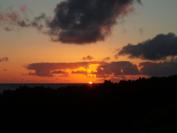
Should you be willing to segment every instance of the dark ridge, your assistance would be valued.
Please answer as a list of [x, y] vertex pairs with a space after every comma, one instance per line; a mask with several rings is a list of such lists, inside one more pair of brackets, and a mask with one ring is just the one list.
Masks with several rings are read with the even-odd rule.
[[[120, 83], [113, 83], [110, 81], [106, 81], [102, 84], [94, 85], [86, 85], [65, 87], [57, 89], [51, 89], [44, 86], [33, 88], [26, 86], [21, 87], [15, 91], [9, 90], [4, 92], [0, 97], [1, 106], [5, 105], [10, 107], [10, 111], [14, 112], [21, 109], [18, 108], [23, 108], [23, 112], [25, 107], [30, 112], [35, 112], [40, 110], [39, 114], [40, 114], [48, 109], [53, 118], [61, 119], [62, 114], [67, 114], [62, 117], [68, 117], [76, 119], [79, 119], [78, 116], [79, 115], [84, 114], [82, 120], [84, 119], [86, 121], [88, 119], [95, 123], [99, 122], [104, 128], [108, 126], [108, 124], [112, 124], [110, 130], [121, 131], [125, 132], [148, 133], [173, 133], [177, 132], [177, 76], [170, 76], [172, 77], [155, 78], [155, 77], [148, 79], [141, 78], [135, 81], [120, 81]], [[100, 119], [96, 122], [93, 118], [97, 118]], [[76, 115], [70, 115], [74, 112], [77, 112]], [[111, 121], [112, 118], [115, 122]]]

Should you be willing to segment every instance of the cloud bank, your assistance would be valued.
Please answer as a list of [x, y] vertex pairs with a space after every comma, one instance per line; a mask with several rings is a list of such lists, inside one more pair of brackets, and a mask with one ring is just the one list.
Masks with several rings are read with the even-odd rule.
[[[30, 64], [26, 67], [29, 71], [29, 75], [37, 76], [42, 77], [64, 77], [75, 74], [88, 76], [90, 75], [95, 76], [98, 80], [102, 80], [107, 79], [116, 81], [123, 80], [132, 79], [136, 79], [143, 76], [146, 77], [153, 77], [151, 76], [158, 77], [176, 75], [177, 73], [177, 61], [156, 62], [143, 62], [138, 65], [132, 63], [128, 61], [119, 61], [107, 63], [105, 62], [89, 61], [91, 62], [83, 62], [63, 63], [60, 62], [56, 63], [34, 63]], [[95, 70], [90, 69], [90, 65], [96, 65]]]
[[142, 67], [141, 70], [140, 70], [143, 75], [151, 76], [160, 77], [165, 76], [169, 76], [176, 75], [177, 73], [177, 62], [175, 61], [173, 62], [164, 62], [158, 63], [148, 62], [144, 62], [139, 65]]
[[145, 59], [146, 60], [159, 60], [166, 59], [168, 57], [173, 57], [177, 56], [177, 37], [174, 33], [171, 33], [167, 34], [160, 34], [155, 37], [152, 39], [150, 39], [141, 43], [137, 44], [134, 45], [130, 44], [122, 48], [118, 55], [129, 55], [129, 57]]
[[[132, 76], [136, 76], [140, 74], [139, 70], [138, 70], [137, 66], [132, 63], [127, 61], [113, 62], [108, 63], [104, 62], [91, 61], [89, 62], [83, 62], [65, 63], [33, 63], [28, 65], [27, 68], [29, 71], [29, 75], [37, 76], [42, 77], [56, 77], [54, 76], [60, 77], [72, 75], [79, 75], [92, 76], [96, 77], [98, 79], [103, 79], [106, 77], [112, 77], [109, 79], [115, 79], [118, 77]], [[93, 65], [95, 65], [95, 70], [93, 69]], [[69, 73], [68, 71], [69, 69]]]
[[66, 70], [70, 70], [71, 72], [76, 73], [79, 71], [77, 69], [77, 72], [73, 70], [75, 69], [82, 68], [80, 67], [88, 69], [86, 68], [88, 68], [90, 64], [101, 64], [101, 62], [93, 61], [89, 61], [91, 62], [82, 62], [66, 63], [60, 63], [62, 62], [56, 63], [35, 63], [29, 64], [26, 68], [31, 71], [34, 71], [29, 73], [31, 74], [29, 75], [34, 75], [44, 77], [51, 77], [55, 75], [56, 74], [63, 74], [67, 75], [67, 74]]
[[135, 75], [139, 74], [139, 71], [136, 65], [132, 64], [131, 62], [125, 61], [121, 61], [117, 62], [113, 62], [104, 64], [98, 67], [97, 71], [97, 75], [100, 75], [98, 76], [103, 75], [101, 76], [107, 75], [111, 75], [111, 74], [115, 76], [124, 75]]

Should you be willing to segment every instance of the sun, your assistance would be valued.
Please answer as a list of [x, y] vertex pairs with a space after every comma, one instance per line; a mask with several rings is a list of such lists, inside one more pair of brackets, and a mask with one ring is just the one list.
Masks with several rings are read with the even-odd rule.
[[89, 81], [88, 84], [91, 85], [94, 83], [91, 81]]

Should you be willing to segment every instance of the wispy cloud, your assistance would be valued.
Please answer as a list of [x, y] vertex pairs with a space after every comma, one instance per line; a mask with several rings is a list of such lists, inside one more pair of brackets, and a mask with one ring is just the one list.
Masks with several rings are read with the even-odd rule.
[[95, 58], [89, 55], [84, 57], [83, 56], [82, 60], [87, 61], [91, 61]]
[[0, 63], [4, 62], [8, 62], [9, 60], [9, 58], [7, 57], [0, 57]]

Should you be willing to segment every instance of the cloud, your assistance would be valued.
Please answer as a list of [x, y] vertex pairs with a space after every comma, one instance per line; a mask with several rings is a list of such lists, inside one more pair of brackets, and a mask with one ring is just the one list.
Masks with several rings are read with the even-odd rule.
[[81, 67], [86, 68], [90, 66], [88, 65], [95, 64], [101, 64], [101, 62], [93, 61], [89, 62], [82, 62], [66, 63], [36, 63], [30, 64], [26, 67], [29, 71], [30, 70], [34, 72], [30, 72], [30, 75], [34, 75], [44, 77], [51, 77], [57, 74], [58, 75], [63, 75], [61, 74], [67, 75], [66, 69], [67, 71], [68, 69], [74, 72], [74, 69], [77, 69]]
[[169, 62], [165, 62], [157, 63], [149, 62], [145, 62], [140, 64], [141, 70], [140, 70], [143, 75], [152, 76], [159, 76], [157, 77], [167, 76], [176, 75], [177, 73], [177, 61], [173, 61]]
[[0, 63], [4, 62], [8, 62], [9, 60], [9, 58], [7, 57], [1, 57], [0, 59]]
[[5, 27], [4, 30], [8, 32], [10, 32], [14, 30], [9, 27]]
[[22, 12], [21, 8], [20, 10], [15, 10], [11, 8], [12, 9], [8, 10], [0, 11], [0, 20], [1, 24], [2, 22], [12, 24], [18, 23], [17, 22], [23, 18], [21, 17], [25, 15], [24, 14], [25, 11]]
[[72, 74], [78, 74], [87, 75], [89, 73], [86, 71], [79, 70], [77, 71], [72, 71]]
[[68, 75], [68, 73], [63, 70], [55, 70], [51, 72], [50, 72], [49, 76], [52, 76], [57, 75], [61, 77], [62, 76], [63, 76], [67, 77]]
[[104, 60], [102, 61], [107, 62], [111, 60], [111, 57], [106, 57], [102, 59]]
[[102, 81], [106, 79], [112, 80], [113, 81], [117, 81], [125, 79], [125, 80], [130, 79], [137, 79], [140, 73], [136, 65], [132, 64], [132, 63], [127, 61], [113, 62], [108, 63], [104, 62], [95, 61], [91, 61], [89, 62], [84, 62], [64, 63], [36, 63], [30, 64], [26, 67], [29, 71], [29, 75], [43, 77], [65, 77], [75, 75], [83, 75], [88, 77], [86, 78], [93, 78], [97, 80], [98, 81]]
[[[177, 61], [169, 61], [156, 63], [152, 62], [144, 62], [139, 64], [139, 67], [136, 65], [128, 61], [120, 61], [107, 63], [105, 62], [101, 62], [92, 61], [88, 62], [83, 62], [63, 63], [36, 63], [30, 64], [26, 67], [29, 71], [29, 75], [37, 76], [42, 77], [56, 77], [54, 76], [61, 77], [66, 77], [72, 75], [79, 75], [92, 76], [96, 77], [97, 80], [103, 80], [107, 79], [115, 81], [131, 79], [133, 80], [138, 78], [141, 77], [149, 77], [153, 76], [158, 77], [176, 75], [177, 73]], [[94, 69], [93, 65], [95, 65]]]
[[[82, 44], [91, 43], [99, 41], [103, 41], [111, 32], [112, 25], [115, 25], [117, 20], [121, 19], [133, 10], [133, 5], [135, 1], [140, 2], [140, 0], [63, 0], [55, 7], [53, 18], [48, 16], [44, 13], [33, 18], [26, 14], [28, 13], [28, 9], [27, 5], [21, 5], [18, 9], [14, 10], [12, 9], [5, 12], [0, 12], [0, 21], [4, 24], [16, 26], [24, 28], [32, 27], [49, 35], [53, 41], [58, 41], [69, 44], [71, 43], [78, 44]], [[11, 31], [14, 29], [8, 26], [4, 31]]]
[[90, 61], [94, 59], [95, 58], [89, 55], [87, 56], [82, 58], [82, 60], [86, 61]]
[[134, 45], [130, 44], [122, 48], [118, 54], [119, 55], [129, 55], [129, 57], [138, 58], [149, 60], [157, 60], [166, 59], [168, 57], [172, 57], [177, 56], [177, 37], [174, 33], [171, 33], [167, 34], [160, 34], [153, 38], [141, 43]]
[[101, 76], [110, 75], [118, 76], [129, 75], [138, 75], [139, 73], [139, 71], [136, 65], [132, 64], [131, 62], [125, 61], [121, 61], [119, 62], [115, 62], [107, 63], [103, 65], [100, 66], [97, 71], [97, 75]]
[[[120, 75], [134, 75], [139, 74], [139, 72], [136, 65], [133, 64], [127, 61], [115, 62], [107, 63], [103, 62], [92, 61], [88, 62], [83, 62], [65, 63], [37, 63], [29, 64], [27, 67], [27, 69], [31, 71], [30, 74], [31, 75], [35, 75], [43, 77], [50, 77], [55, 75], [56, 74], [67, 74], [66, 70], [70, 70], [71, 72], [71, 74], [81, 74], [85, 75], [90, 74], [95, 74], [99, 76], [109, 75], [114, 74], [115, 76]], [[89, 65], [93, 65], [94, 64], [99, 64], [97, 67], [95, 72], [91, 71], [90, 70]], [[78, 69], [81, 68], [83, 69]]]
[[18, 8], [20, 9], [13, 10], [15, 9], [7, 10], [6, 12], [6, 10], [2, 12], [1, 10], [0, 15], [0, 26], [6, 28], [2, 28], [6, 31], [14, 31], [16, 27], [27, 28], [34, 28], [41, 31], [48, 29], [49, 18], [45, 13], [41, 13], [41, 14], [35, 17], [30, 17], [26, 14], [28, 14], [28, 7], [25, 5], [23, 5]]
[[62, 43], [69, 43], [82, 44], [95, 42], [104, 40], [106, 36], [110, 34], [112, 26], [116, 23], [116, 20], [121, 18], [121, 17], [125, 16], [130, 12], [131, 12], [133, 8], [132, 4], [136, 1], [140, 2], [140, 0], [64, 0], [58, 4], [55, 10], [55, 12], [53, 20], [51, 21], [49, 25], [50, 29], [50, 35], [52, 36], [52, 40], [64, 42]]

